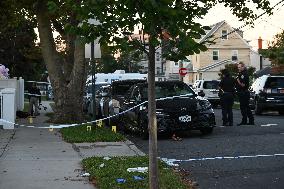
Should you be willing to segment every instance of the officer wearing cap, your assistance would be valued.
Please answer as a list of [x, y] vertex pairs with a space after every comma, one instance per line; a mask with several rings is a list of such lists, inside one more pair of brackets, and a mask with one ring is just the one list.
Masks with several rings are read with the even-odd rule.
[[[251, 110], [249, 106], [250, 93], [248, 89], [249, 89], [249, 78], [246, 67], [245, 66], [243, 62], [239, 62], [238, 65], [238, 71], [239, 73], [236, 79], [236, 88], [237, 90], [240, 103], [240, 108], [242, 116], [242, 121], [237, 125], [254, 125], [254, 118], [252, 114]], [[249, 120], [249, 122], [247, 122], [247, 117]]]
[[219, 93], [222, 111], [222, 114], [223, 126], [233, 126], [233, 114], [232, 109], [234, 102], [235, 83], [235, 81], [231, 76], [228, 70], [227, 69], [223, 69], [221, 73], [222, 74], [222, 78], [219, 85]]

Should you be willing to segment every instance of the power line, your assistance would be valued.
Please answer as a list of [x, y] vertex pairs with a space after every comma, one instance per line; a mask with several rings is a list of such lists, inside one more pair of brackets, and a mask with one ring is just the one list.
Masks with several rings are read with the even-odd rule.
[[[233, 33], [238, 31], [248, 25], [249, 24], [245, 24], [237, 28], [226, 34], [221, 36], [222, 37], [217, 37], [213, 39], [213, 41], [220, 38], [225, 37]], [[275, 7], [284, 2], [284, 0], [281, 0], [273, 6], [272, 9], [272, 11]], [[258, 19], [267, 13], [267, 11], [264, 12], [256, 17], [254, 20], [257, 20]], [[276, 9], [279, 10], [279, 9], [280, 8]], [[260, 20], [259, 24], [261, 22]]]

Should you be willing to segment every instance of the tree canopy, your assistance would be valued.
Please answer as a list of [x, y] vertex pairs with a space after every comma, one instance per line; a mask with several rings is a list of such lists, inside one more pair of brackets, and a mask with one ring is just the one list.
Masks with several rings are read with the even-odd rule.
[[269, 44], [268, 48], [269, 49], [261, 50], [260, 54], [261, 53], [266, 57], [267, 57], [272, 61], [272, 65], [275, 66], [284, 65], [284, 30], [281, 30], [283, 31], [275, 35], [274, 40]]
[[1, 26], [0, 31], [0, 64], [2, 64], [9, 68], [10, 77], [22, 77], [26, 80], [39, 80], [41, 76], [44, 72], [46, 70], [44, 65], [39, 46], [36, 43], [37, 36], [34, 30], [36, 26], [34, 22], [25, 18], [21, 13], [16, 11], [16, 7], [10, 4], [10, 1], [0, 1], [0, 10], [1, 14], [0, 21]]

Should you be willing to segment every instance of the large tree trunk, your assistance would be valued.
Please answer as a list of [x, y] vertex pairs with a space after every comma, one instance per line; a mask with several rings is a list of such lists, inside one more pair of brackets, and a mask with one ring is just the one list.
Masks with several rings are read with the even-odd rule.
[[149, 181], [150, 189], [157, 189], [159, 188], [158, 179], [158, 170], [157, 149], [157, 126], [156, 111], [155, 90], [155, 47], [151, 44], [149, 44], [149, 53], [148, 74], [148, 116], [149, 124], [148, 122], [149, 132]]
[[[66, 122], [70, 123], [75, 122], [79, 122], [83, 120], [82, 105], [83, 93], [85, 85], [86, 78], [84, 77], [85, 73], [85, 65], [84, 44], [81, 42], [79, 37], [76, 38], [75, 43], [73, 58], [74, 62], [69, 62], [72, 66], [72, 71], [66, 70], [64, 72], [64, 61], [63, 59], [56, 50], [56, 46], [52, 34], [51, 23], [49, 19], [48, 11], [46, 5], [46, 1], [42, 2], [38, 2], [36, 12], [40, 41], [42, 52], [43, 58], [47, 67], [52, 87], [54, 93], [55, 107], [55, 122]], [[68, 59], [72, 61], [72, 58]], [[69, 72], [71, 74], [65, 74]]]

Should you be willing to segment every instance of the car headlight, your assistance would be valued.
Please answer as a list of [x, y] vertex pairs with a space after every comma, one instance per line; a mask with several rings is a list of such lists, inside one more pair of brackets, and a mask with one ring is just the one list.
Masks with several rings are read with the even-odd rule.
[[211, 103], [207, 100], [198, 100], [197, 107], [198, 110], [204, 111], [212, 108], [212, 107]]

